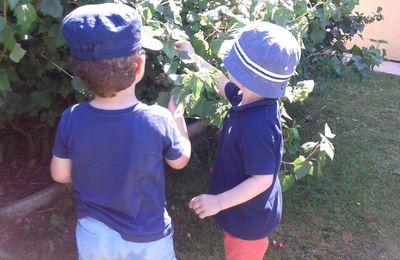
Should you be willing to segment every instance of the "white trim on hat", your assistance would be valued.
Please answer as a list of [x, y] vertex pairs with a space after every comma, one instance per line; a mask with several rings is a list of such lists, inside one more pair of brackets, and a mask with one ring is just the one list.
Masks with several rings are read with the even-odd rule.
[[237, 40], [234, 44], [234, 48], [239, 58], [246, 67], [253, 72], [263, 78], [273, 82], [277, 82], [279, 83], [283, 82], [288, 81], [294, 72], [294, 71], [291, 73], [286, 75], [278, 74], [272, 72], [260, 66], [251, 60], [246, 54], [241, 47], [238, 41]]

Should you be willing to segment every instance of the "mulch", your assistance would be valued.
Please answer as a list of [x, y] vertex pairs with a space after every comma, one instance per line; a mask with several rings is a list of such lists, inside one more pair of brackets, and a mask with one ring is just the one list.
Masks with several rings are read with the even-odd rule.
[[[54, 259], [77, 259], [75, 239], [75, 227], [76, 223], [75, 214], [75, 207], [71, 192], [67, 192], [50, 204], [36, 210], [29, 215], [12, 219], [0, 219], [0, 259], [4, 260], [25, 259], [39, 260]], [[25, 161], [17, 159], [16, 160], [3, 162], [0, 166], [0, 207], [6, 206], [48, 187], [54, 183], [50, 176], [48, 165], [35, 165], [35, 161]]]
[[76, 222], [74, 202], [71, 193], [57, 199], [51, 204], [41, 208], [26, 216], [7, 220], [0, 220], [0, 259], [9, 260], [19, 259], [46, 260], [61, 260], [77, 259], [77, 254], [75, 236], [75, 228]]
[[0, 208], [25, 197], [43, 189], [49, 186], [54, 183], [51, 179], [49, 171], [49, 166], [32, 166], [33, 163], [31, 162], [26, 163], [22, 161], [11, 161], [13, 162], [0, 164]]

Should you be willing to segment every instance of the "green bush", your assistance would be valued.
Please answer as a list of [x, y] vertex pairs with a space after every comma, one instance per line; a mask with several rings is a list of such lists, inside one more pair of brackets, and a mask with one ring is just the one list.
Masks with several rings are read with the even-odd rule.
[[[314, 172], [314, 168], [320, 173], [327, 156], [333, 159], [333, 146], [329, 140], [333, 135], [327, 125], [319, 141], [302, 144], [298, 131], [298, 126], [285, 111], [284, 102], [302, 102], [314, 88], [313, 79], [323, 76], [346, 76], [354, 78], [365, 78], [369, 70], [383, 60], [383, 53], [378, 47], [362, 48], [355, 46], [350, 50], [346, 49], [345, 42], [357, 34], [361, 34], [365, 25], [381, 18], [380, 9], [371, 17], [352, 12], [358, 0], [296, 0], [238, 1], [196, 0], [176, 1], [141, 0], [136, 1], [121, 1], [129, 5], [134, 5], [141, 13], [147, 32], [163, 41], [164, 47], [161, 52], [148, 52], [146, 73], [146, 77], [137, 88], [137, 94], [144, 102], [165, 104], [170, 92], [180, 102], [187, 102], [187, 115], [202, 118], [219, 127], [229, 105], [225, 100], [219, 98], [216, 93], [216, 72], [211, 70], [196, 71], [194, 64], [185, 53], [177, 53], [174, 47], [176, 41], [190, 40], [197, 52], [220, 69], [222, 44], [233, 38], [236, 32], [246, 24], [254, 20], [272, 21], [289, 29], [301, 43], [303, 49], [300, 65], [288, 91], [288, 97], [280, 101], [281, 106], [285, 140], [285, 161], [280, 178], [286, 190], [294, 181]], [[68, 71], [69, 55], [59, 27], [62, 17], [78, 6], [89, 3], [98, 3], [102, 1], [24, 0], [5, 0], [0, 3], [0, 117], [0, 135], [13, 131], [29, 140], [31, 153], [43, 146], [33, 141], [38, 134], [46, 133], [40, 142], [50, 142], [52, 132], [48, 129], [55, 126], [62, 110], [73, 103], [85, 100], [90, 96], [78, 78], [74, 78]], [[345, 52], [354, 54], [346, 64], [342, 62]]]

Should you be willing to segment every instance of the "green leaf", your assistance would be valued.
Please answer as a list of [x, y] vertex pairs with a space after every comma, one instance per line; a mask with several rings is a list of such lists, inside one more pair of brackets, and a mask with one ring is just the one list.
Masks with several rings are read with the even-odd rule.
[[168, 76], [170, 74], [175, 74], [177, 71], [179, 65], [175, 62], [171, 62], [173, 63], [165, 63], [163, 67], [164, 74], [165, 72]]
[[304, 177], [308, 174], [308, 175], [312, 175], [313, 173], [313, 163], [310, 161], [303, 161], [303, 162], [296, 165], [294, 169], [295, 176], [296, 180], [298, 180]]
[[0, 91], [11, 91], [11, 89], [9, 81], [7, 75], [6, 75], [2, 73], [0, 73]]
[[65, 98], [69, 95], [72, 94], [73, 88], [71, 88], [71, 86], [69, 82], [69, 80], [63, 80], [61, 83], [59, 88], [58, 89], [57, 93], [58, 93], [64, 98]]
[[191, 105], [193, 110], [191, 115], [194, 116], [194, 115], [198, 116], [202, 118], [208, 118], [215, 115], [215, 109], [213, 105], [213, 102], [205, 99], [200, 99], [196, 101], [195, 101], [191, 99]]
[[54, 50], [57, 48], [62, 47], [65, 43], [64, 37], [63, 37], [60, 26], [57, 24], [52, 24], [52, 25], [49, 29], [48, 34], [49, 38], [47, 38], [49, 44], [47, 44], [49, 48], [54, 49]]
[[52, 21], [53, 19], [49, 17], [46, 17], [41, 19], [39, 28], [38, 33], [41, 34], [47, 34], [50, 29], [52, 25], [53, 21]]
[[11, 28], [11, 27], [6, 24], [4, 28], [1, 30], [0, 31], [0, 42], [2, 42], [8, 50], [13, 50], [14, 46], [16, 42], [14, 35], [14, 31]]
[[142, 12], [143, 12], [143, 16], [146, 23], [147, 23], [152, 19], [153, 15], [152, 10], [150, 8], [146, 7], [145, 7]]
[[301, 147], [304, 151], [306, 153], [308, 153], [312, 151], [318, 143], [316, 142], [306, 142], [308, 143], [304, 143]]
[[47, 124], [52, 127], [55, 126], [56, 119], [58, 115], [59, 114], [57, 114], [51, 110], [49, 110], [49, 111], [41, 113], [40, 118], [41, 121], [46, 123]]
[[287, 19], [288, 21], [292, 13], [283, 6], [280, 7], [275, 9], [275, 10], [273, 13], [272, 18], [276, 23], [277, 25], [284, 26], [286, 25]]
[[17, 5], [19, 2], [19, 0], [8, 0], [8, 4], [11, 10], [15, 10], [14, 9]]
[[6, 27], [6, 23], [3, 16], [0, 15], [0, 32]]
[[195, 74], [190, 74], [186, 75], [183, 81], [183, 84], [187, 86], [193, 94], [192, 98], [197, 102], [201, 95], [201, 91], [203, 90], [203, 84], [201, 84], [201, 82], [197, 77]]
[[291, 188], [295, 182], [295, 179], [293, 175], [287, 175], [279, 174], [282, 190], [282, 192], [285, 192]]
[[63, 14], [63, 6], [61, 5], [60, 0], [42, 0], [40, 4], [40, 11], [44, 14], [49, 15], [55, 18], [61, 18]]
[[293, 164], [295, 168], [297, 167], [301, 167], [301, 166], [305, 161], [305, 157], [303, 156], [299, 156], [294, 162], [293, 160]]
[[167, 92], [163, 92], [165, 91], [161, 92], [160, 92], [156, 101], [158, 105], [162, 106], [167, 108], [168, 106], [169, 101], [170, 97], [170, 94]]
[[229, 23], [227, 27], [228, 27], [228, 32], [236, 31], [238, 29], [242, 28], [250, 22], [249, 19], [246, 18], [241, 15], [236, 15], [231, 12], [228, 11], [227, 13], [226, 11], [226, 15], [229, 16], [233, 18]]
[[359, 71], [361, 71], [369, 67], [367, 65], [362, 59], [363, 58], [357, 55], [353, 55], [351, 59], [354, 63]]
[[178, 52], [178, 56], [182, 61], [183, 63], [188, 64], [194, 63], [196, 60], [190, 57], [187, 51], [180, 51]]
[[338, 9], [331, 1], [328, 1], [323, 3], [323, 13], [325, 18], [328, 19], [336, 15], [337, 15], [339, 7]]
[[325, 38], [326, 34], [326, 33], [318, 22], [314, 21], [311, 23], [310, 24], [310, 28], [311, 32], [310, 33], [310, 37], [314, 44], [318, 44], [322, 43]]
[[168, 58], [172, 60], [174, 57], [176, 53], [175, 44], [175, 43], [171, 41], [169, 42], [168, 42], [164, 44], [164, 48], [162, 50], [167, 56]]
[[174, 87], [171, 91], [171, 95], [172, 95], [176, 104], [178, 104], [182, 102], [185, 102], [187, 98], [188, 98], [190, 94], [189, 90], [180, 88], [181, 87]]
[[325, 125], [325, 130], [324, 128], [325, 132], [324, 130], [325, 134], [324, 132], [325, 137], [330, 138], [334, 138], [335, 136], [336, 135], [332, 133], [330, 128], [326, 122]]
[[199, 33], [196, 33], [193, 37], [192, 39], [192, 43], [194, 48], [196, 51], [196, 53], [203, 57], [207, 55], [208, 55], [209, 45], [207, 41], [204, 38], [203, 34]]
[[[2, 91], [0, 91], [0, 107], [2, 107], [7, 101], [7, 93]], [[3, 128], [4, 126], [3, 122], [2, 121], [1, 119], [0, 122], [0, 128]], [[9, 113], [11, 112], [10, 109], [7, 109], [6, 112]]]
[[53, 214], [51, 215], [50, 224], [54, 227], [58, 227], [63, 224], [65, 223], [65, 218], [61, 215]]
[[204, 16], [202, 16], [200, 20], [200, 25], [204, 26], [208, 26], [209, 24], [210, 23], [211, 23], [209, 18]]
[[356, 45], [352, 45], [354, 46], [350, 49], [351, 54], [356, 55], [360, 55], [358, 56], [362, 55], [362, 51], [361, 48]]
[[221, 34], [221, 36], [215, 39], [211, 40], [210, 44], [210, 48], [211, 52], [210, 55], [214, 55], [218, 57], [221, 57], [221, 52], [220, 54], [222, 43], [223, 45], [224, 39]]
[[49, 108], [51, 104], [51, 98], [49, 93], [48, 92], [40, 91], [36, 91], [31, 93], [30, 98], [33, 104], [38, 107]]
[[333, 161], [334, 155], [334, 149], [333, 145], [325, 136], [321, 135], [321, 140], [320, 151], [325, 152]]
[[172, 39], [176, 40], [177, 41], [189, 40], [189, 36], [185, 33], [185, 31], [178, 28], [176, 28], [171, 31], [171, 35]]
[[13, 48], [9, 56], [12, 61], [16, 63], [19, 63], [20, 61], [24, 56], [26, 52], [21, 46], [19, 43], [16, 43]]
[[36, 11], [34, 7], [29, 3], [26, 3], [22, 4], [18, 4], [14, 11], [14, 14], [17, 18], [17, 23], [21, 28], [22, 31], [25, 32], [29, 29], [34, 21], [36, 21], [37, 17]]
[[306, 0], [299, 0], [295, 2], [294, 11], [297, 17], [301, 16], [307, 13], [308, 9], [308, 1]]

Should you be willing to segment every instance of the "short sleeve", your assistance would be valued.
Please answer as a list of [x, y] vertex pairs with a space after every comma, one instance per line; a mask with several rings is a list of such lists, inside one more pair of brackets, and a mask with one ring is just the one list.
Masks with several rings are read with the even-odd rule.
[[165, 148], [164, 146], [163, 156], [167, 159], [171, 160], [175, 160], [179, 158], [183, 155], [185, 147], [185, 140], [183, 136], [181, 134], [177, 126], [175, 121], [170, 113], [168, 111], [167, 115], [168, 119], [167, 129], [165, 139]]
[[242, 95], [240, 90], [234, 83], [230, 82], [228, 82], [225, 86], [225, 94], [230, 103], [234, 106], [239, 104], [240, 103], [242, 99]]
[[248, 131], [245, 135], [241, 144], [242, 156], [243, 156], [245, 171], [247, 175], [264, 175], [275, 174], [277, 167], [276, 163], [280, 160], [276, 160], [278, 155], [279, 155], [276, 148], [277, 146], [276, 142], [280, 140], [275, 140], [274, 134], [270, 131], [258, 131], [254, 132]]
[[66, 142], [65, 132], [66, 125], [64, 112], [59, 122], [55, 139], [54, 144], [52, 150], [53, 155], [58, 156], [56, 157], [67, 159], [69, 158], [68, 149]]

